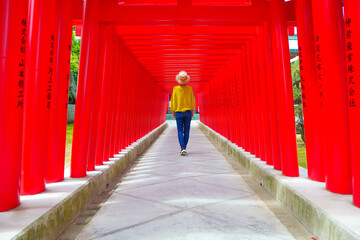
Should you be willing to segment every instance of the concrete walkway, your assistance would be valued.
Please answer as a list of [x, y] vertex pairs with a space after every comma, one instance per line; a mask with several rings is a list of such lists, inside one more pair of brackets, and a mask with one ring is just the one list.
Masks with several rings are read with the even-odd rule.
[[[148, 239], [194, 239], [198, 240], [205, 239], [242, 239], [263, 240], [296, 239], [311, 239], [311, 235], [303, 229], [298, 223], [289, 225], [293, 219], [271, 199], [266, 201], [260, 196], [256, 195], [258, 190], [251, 188], [248, 181], [241, 176], [197, 127], [196, 122], [192, 123], [191, 133], [187, 156], [180, 156], [175, 123], [173, 121], [166, 130], [140, 158], [138, 162], [117, 187], [107, 201], [103, 203], [98, 211], [73, 239]], [[68, 239], [69, 233], [65, 232], [59, 239]], [[278, 209], [275, 213], [273, 209]]]

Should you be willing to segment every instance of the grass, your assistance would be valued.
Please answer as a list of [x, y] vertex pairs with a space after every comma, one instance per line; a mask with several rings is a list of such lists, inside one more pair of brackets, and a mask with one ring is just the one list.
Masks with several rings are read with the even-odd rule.
[[72, 145], [73, 133], [73, 124], [69, 124], [68, 126], [67, 124], [66, 140], [66, 144], [65, 161], [65, 168], [69, 167], [70, 166], [71, 156]]
[[299, 134], [296, 135], [297, 142], [298, 160], [299, 166], [306, 168], [307, 168], [306, 153], [306, 149], [305, 144], [301, 138], [301, 135]]

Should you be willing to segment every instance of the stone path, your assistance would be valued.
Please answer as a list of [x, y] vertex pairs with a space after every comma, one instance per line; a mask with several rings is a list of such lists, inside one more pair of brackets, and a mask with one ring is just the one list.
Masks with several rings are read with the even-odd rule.
[[103, 203], [101, 207], [88, 224], [86, 224], [75, 238], [80, 240], [103, 239], [133, 239], [140, 240], [144, 239], [155, 240], [169, 239], [174, 240], [182, 239], [191, 240], [212, 239], [210, 240], [225, 239], [279, 240], [284, 239], [310, 239], [310, 234], [301, 229], [302, 236], [291, 234], [293, 230], [286, 227], [282, 223], [270, 209], [267, 203], [261, 199], [238, 172], [233, 169], [231, 165], [225, 158], [196, 126], [197, 124], [193, 122], [187, 156], [180, 156], [177, 138], [176, 126], [172, 123], [139, 160], [139, 161], [119, 184], [107, 201]]

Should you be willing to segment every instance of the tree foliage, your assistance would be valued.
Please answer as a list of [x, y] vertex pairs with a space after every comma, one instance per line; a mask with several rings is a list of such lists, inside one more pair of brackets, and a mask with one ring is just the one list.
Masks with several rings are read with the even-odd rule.
[[304, 120], [303, 108], [301, 94], [301, 88], [300, 73], [299, 60], [298, 60], [291, 63], [291, 72], [293, 88], [294, 104], [295, 112], [296, 132], [300, 134], [301, 134], [301, 139], [305, 142]]
[[76, 99], [76, 89], [78, 73], [79, 64], [80, 50], [80, 38], [75, 37], [75, 27], [73, 27], [72, 36], [72, 46], [70, 64], [70, 70], [71, 78], [70, 76], [69, 99], [69, 103], [74, 104]]
[[72, 48], [71, 55], [70, 70], [73, 72], [75, 81], [77, 83], [78, 70], [79, 66], [80, 48], [80, 39], [75, 36], [75, 27], [73, 27], [72, 38]]
[[298, 60], [291, 63], [292, 82], [293, 86], [293, 90], [294, 106], [295, 110], [296, 128], [297, 133], [301, 134], [301, 139], [305, 142], [304, 126], [303, 109], [302, 101], [301, 88], [300, 73], [299, 60]]

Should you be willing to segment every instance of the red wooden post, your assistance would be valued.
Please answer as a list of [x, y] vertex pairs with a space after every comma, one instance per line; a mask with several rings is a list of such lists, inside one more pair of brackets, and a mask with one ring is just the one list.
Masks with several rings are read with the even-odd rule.
[[67, 121], [68, 93], [70, 65], [70, 61], [72, 34], [72, 15], [68, 12], [71, 7], [71, 0], [65, 0], [61, 1], [58, 1], [59, 6], [58, 40], [56, 48], [57, 53], [56, 66], [57, 71], [54, 77], [53, 100], [51, 104], [48, 147], [46, 166], [46, 183], [62, 181], [64, 177], [65, 153]]
[[0, 54], [1, 58], [0, 71], [0, 168], [3, 169], [0, 179], [0, 212], [14, 208], [20, 204], [19, 194], [20, 190], [20, 175], [21, 149], [22, 126], [23, 112], [24, 94], [26, 38], [27, 24], [27, 0], [15, 0], [13, 1], [0, 1]]
[[195, 99], [196, 103], [195, 101], [196, 105], [195, 110], [198, 111], [199, 111], [199, 94], [197, 93], [195, 93]]
[[23, 151], [22, 158], [21, 187], [21, 194], [26, 195], [35, 194], [45, 190], [45, 167], [48, 142], [49, 112], [52, 100], [52, 92], [56, 69], [54, 62], [56, 58], [56, 52], [54, 48], [56, 44], [54, 29], [54, 24], [55, 18], [54, 14], [55, 0], [48, 1], [30, 0], [29, 5], [28, 34], [26, 69], [24, 96], [24, 128], [22, 146]]
[[[358, 120], [360, 116], [360, 97], [357, 86], [360, 82], [360, 73], [359, 69], [360, 57], [360, 45], [359, 47], [360, 34], [359, 30], [360, 24], [360, 18], [358, 9], [360, 9], [360, 2], [357, 0], [344, 0], [345, 14], [345, 37], [347, 44], [352, 48], [348, 48], [346, 57], [348, 70], [347, 81], [349, 114], [350, 130], [350, 141], [352, 164], [353, 199], [355, 206], [360, 207], [360, 149], [358, 146], [358, 138], [360, 131]], [[348, 71], [353, 67], [353, 71]]]
[[237, 83], [236, 100], [238, 104], [238, 115], [240, 123], [240, 131], [239, 136], [241, 140], [241, 146], [245, 151], [249, 151], [249, 136], [247, 118], [246, 106], [247, 102], [246, 97], [244, 90], [244, 71], [241, 66], [243, 66], [241, 62], [240, 51], [238, 51], [238, 55], [235, 57], [234, 61]]
[[290, 26], [289, 28], [288, 26], [288, 31], [290, 36], [294, 36], [295, 34], [295, 27], [294, 26]]
[[[123, 117], [122, 120], [122, 124], [121, 129], [122, 131], [120, 139], [121, 143], [121, 150], [125, 149], [127, 145], [127, 134], [129, 130], [128, 127], [128, 121], [129, 117], [130, 117], [128, 112], [129, 104], [129, 91], [130, 81], [125, 81], [124, 83], [123, 81], [124, 89], [126, 89], [127, 90], [123, 92], [124, 106], [122, 110]], [[124, 79], [130, 79], [130, 71], [131, 65], [129, 57], [125, 51], [124, 54], [127, 64], [125, 69], [124, 70]]]
[[95, 91], [93, 91], [93, 98], [92, 96], [93, 101], [91, 117], [90, 122], [91, 126], [89, 130], [89, 138], [88, 157], [87, 166], [87, 171], [91, 171], [95, 170], [96, 160], [96, 153], [99, 128], [99, 121], [100, 115], [99, 117], [101, 98], [102, 89], [104, 78], [103, 80], [104, 68], [105, 48], [107, 33], [107, 26], [104, 24], [99, 24], [99, 40], [97, 46], [97, 53], [95, 75], [95, 83], [94, 87]]
[[117, 123], [116, 123], [118, 108], [119, 85], [120, 80], [119, 75], [120, 67], [118, 67], [120, 63], [119, 58], [119, 39], [116, 37], [114, 37], [115, 44], [114, 47], [114, 61], [111, 63], [114, 65], [113, 72], [113, 80], [111, 90], [112, 88], [111, 99], [111, 104], [112, 118], [110, 138], [109, 157], [111, 158], [115, 156], [113, 155], [119, 153], [115, 151], [115, 139], [116, 127]]
[[316, 61], [314, 41], [313, 21], [312, 14], [311, 0], [296, 1], [296, 12], [298, 32], [299, 56], [302, 91], [302, 97], [304, 117], [305, 130], [307, 163], [308, 175], [310, 179], [321, 182], [325, 181], [324, 164], [324, 160], [321, 155], [320, 146], [320, 128], [319, 124], [320, 114], [320, 101], [318, 88], [316, 78]]
[[279, 118], [280, 144], [282, 167], [283, 175], [291, 177], [295, 177], [299, 176], [299, 171], [297, 157], [297, 151], [295, 129], [294, 105], [292, 89], [292, 82], [290, 68], [289, 49], [287, 31], [287, 25], [285, 13], [285, 5], [284, 0], [272, 0], [271, 3], [272, 25], [272, 29], [273, 59], [273, 64], [274, 68], [277, 100]]
[[212, 127], [215, 131], [220, 133], [219, 130], [218, 126], [219, 124], [219, 116], [216, 111], [219, 107], [218, 105], [219, 103], [218, 93], [215, 91], [213, 90], [217, 88], [216, 83], [213, 78], [212, 80], [212, 84], [210, 84], [210, 93], [212, 101], [212, 113], [211, 117], [213, 120], [213, 125]]
[[232, 142], [234, 143], [234, 121], [233, 117], [234, 117], [233, 113], [232, 104], [232, 98], [230, 88], [231, 86], [229, 72], [229, 63], [225, 66], [224, 71], [224, 77], [225, 99], [225, 103], [227, 106], [227, 114], [224, 116], [227, 121], [227, 127], [228, 133], [227, 131], [228, 136], [227, 138]]
[[239, 112], [237, 98], [237, 86], [238, 82], [237, 81], [236, 72], [234, 68], [234, 60], [233, 58], [230, 64], [230, 79], [231, 83], [230, 88], [231, 96], [232, 102], [231, 100], [232, 105], [233, 123], [233, 133], [234, 143], [238, 146], [242, 145], [241, 144], [240, 134], [241, 122], [239, 116]]
[[246, 144], [244, 149], [250, 153], [254, 153], [254, 134], [252, 126], [253, 126], [253, 123], [251, 119], [251, 115], [250, 112], [252, 107], [252, 103], [249, 96], [248, 84], [247, 65], [245, 54], [245, 49], [240, 51], [240, 62], [243, 75], [242, 80], [242, 90], [244, 113], [244, 118], [246, 125], [245, 134], [244, 132], [245, 137], [245, 141], [248, 142], [248, 148], [246, 148]]
[[259, 156], [258, 142], [258, 138], [255, 136], [258, 136], [256, 129], [256, 118], [254, 110], [255, 108], [255, 101], [254, 103], [253, 98], [252, 93], [253, 95], [252, 88], [250, 82], [251, 80], [252, 82], [251, 67], [250, 53], [249, 48], [250, 48], [249, 43], [249, 41], [247, 41], [244, 51], [244, 57], [243, 62], [245, 65], [244, 69], [246, 74], [244, 84], [245, 82], [245, 90], [246, 98], [248, 99], [248, 103], [247, 110], [249, 118], [248, 119], [249, 126], [250, 140], [251, 141], [250, 148], [250, 152], [251, 154]]
[[231, 86], [232, 94], [233, 108], [235, 132], [235, 142], [240, 148], [243, 144], [243, 143], [241, 135], [242, 127], [242, 122], [240, 113], [241, 109], [240, 108], [240, 102], [238, 97], [239, 95], [239, 87], [240, 81], [238, 71], [239, 70], [235, 67], [238, 65], [236, 61], [237, 61], [237, 56], [236, 56], [232, 59], [231, 66], [231, 74], [232, 88]]
[[[223, 97], [220, 91], [218, 90], [217, 90], [213, 92], [216, 94], [217, 94], [218, 100], [218, 106], [213, 109], [216, 111], [214, 111], [217, 117], [217, 126], [216, 126], [218, 130], [217, 131], [222, 135], [224, 135], [224, 129], [223, 116], [224, 116], [222, 112], [220, 112], [220, 109], [224, 109], [222, 107]], [[216, 89], [220, 89], [220, 81], [218, 81], [214, 80], [217, 85], [214, 86], [217, 86]]]
[[222, 114], [224, 121], [224, 127], [225, 133], [224, 131], [224, 136], [231, 141], [232, 141], [231, 132], [232, 129], [231, 124], [231, 111], [230, 98], [228, 90], [228, 84], [229, 86], [228, 80], [229, 82], [228, 75], [228, 71], [227, 66], [226, 64], [223, 68], [222, 77], [222, 84], [220, 89], [222, 90], [223, 100], [223, 109], [225, 110], [223, 116]]
[[273, 153], [271, 139], [271, 134], [270, 117], [269, 108], [268, 93], [269, 89], [268, 84], [269, 80], [266, 75], [265, 61], [264, 58], [265, 53], [264, 50], [264, 31], [263, 27], [257, 27], [257, 45], [258, 52], [257, 50], [258, 55], [257, 55], [259, 63], [259, 69], [264, 69], [265, 71], [259, 71], [261, 77], [259, 84], [260, 89], [259, 96], [261, 104], [262, 112], [262, 119], [264, 131], [264, 140], [265, 156], [264, 160], [268, 163], [273, 163]]
[[258, 37], [259, 32], [257, 32], [257, 36], [252, 38], [251, 45], [252, 58], [252, 63], [254, 75], [253, 81], [254, 93], [254, 99], [256, 106], [255, 110], [256, 112], [256, 120], [258, 132], [259, 158], [264, 161], [266, 160], [265, 135], [263, 109], [264, 105], [263, 99], [262, 91], [264, 91], [263, 87], [260, 83], [263, 79], [263, 71], [258, 71], [259, 67], [259, 58], [258, 56], [259, 52], [258, 41], [259, 35]]
[[114, 129], [113, 125], [113, 101], [114, 97], [113, 95], [114, 91], [114, 87], [116, 79], [114, 72], [115, 68], [115, 65], [111, 64], [116, 60], [116, 54], [112, 54], [116, 48], [115, 47], [116, 44], [114, 36], [111, 36], [111, 52], [108, 53], [112, 55], [112, 56], [109, 69], [107, 70], [108, 72], [108, 76], [105, 80], [110, 81], [109, 86], [109, 93], [107, 113], [106, 126], [104, 149], [103, 161], [109, 161], [109, 158], [112, 157], [110, 152], [111, 138], [111, 134]]
[[218, 102], [217, 96], [214, 93], [213, 86], [215, 85], [211, 84], [209, 86], [209, 98], [211, 103], [210, 104], [211, 108], [210, 106], [211, 112], [210, 116], [211, 122], [211, 128], [216, 131], [217, 129], [217, 121], [218, 119], [216, 114], [215, 113], [215, 109]]
[[121, 135], [123, 131], [122, 129], [123, 117], [124, 97], [124, 83], [126, 80], [124, 77], [124, 72], [126, 64], [123, 47], [119, 52], [119, 60], [121, 67], [119, 74], [118, 80], [119, 82], [119, 91], [117, 101], [117, 113], [116, 117], [115, 142], [115, 152], [118, 153], [121, 151]]
[[129, 81], [125, 81], [125, 79], [128, 79], [129, 69], [130, 65], [129, 62], [128, 57], [125, 51], [122, 52], [125, 65], [123, 69], [122, 82], [122, 93], [121, 95], [122, 99], [123, 107], [121, 110], [121, 121], [119, 137], [120, 145], [120, 151], [124, 149], [125, 149], [125, 138], [127, 129], [126, 126], [126, 122], [128, 117], [126, 109], [127, 109], [128, 100], [127, 96], [128, 88]]
[[229, 83], [230, 99], [231, 107], [232, 125], [232, 134], [233, 142], [239, 146], [241, 145], [241, 141], [239, 137], [239, 133], [240, 125], [241, 123], [239, 117], [238, 119], [239, 108], [238, 110], [237, 93], [237, 84], [236, 73], [234, 67], [234, 59], [232, 59], [232, 60], [229, 64], [229, 77], [230, 85]]
[[135, 110], [136, 104], [135, 106], [136, 98], [136, 88], [138, 79], [137, 72], [134, 59], [130, 59], [133, 61], [131, 61], [133, 66], [132, 69], [133, 73], [132, 75], [133, 79], [131, 85], [131, 89], [129, 99], [131, 99], [130, 110], [130, 118], [129, 127], [130, 125], [129, 132], [128, 145], [132, 144], [134, 142], [135, 138], [135, 128], [137, 127], [135, 123], [136, 123]]
[[[44, 164], [45, 168], [45, 179], [46, 183], [56, 182], [62, 180], [61, 176], [60, 174], [60, 179], [57, 179], [58, 175], [57, 171], [62, 169], [58, 169], [56, 165], [59, 159], [53, 158], [53, 151], [57, 151], [56, 147], [60, 146], [57, 144], [60, 139], [58, 139], [59, 135], [55, 130], [55, 123], [54, 118], [56, 118], [55, 114], [57, 114], [55, 107], [59, 101], [58, 96], [55, 96], [56, 88], [56, 79], [58, 71], [58, 67], [57, 60], [59, 56], [58, 47], [59, 43], [58, 38], [60, 18], [60, 2], [57, 0], [53, 0], [54, 7], [53, 8], [53, 19], [54, 21], [51, 27], [53, 29], [50, 49], [49, 74], [47, 93], [47, 106], [49, 109], [48, 121], [49, 120], [48, 126], [47, 141], [47, 151]], [[63, 156], [65, 157], [65, 143]], [[60, 153], [55, 157], [60, 157], [62, 153]], [[65, 137], [66, 135], [66, 129], [65, 131]]]
[[101, 77], [102, 81], [101, 93], [100, 102], [98, 126], [96, 150], [96, 165], [102, 165], [104, 160], [105, 146], [105, 142], [106, 134], [108, 126], [107, 122], [108, 116], [109, 102], [111, 83], [110, 74], [112, 67], [113, 49], [112, 48], [112, 38], [109, 32], [109, 27], [104, 25], [104, 29], [103, 36], [105, 37], [104, 50], [103, 48], [104, 54], [103, 72]]
[[[312, 3], [314, 30], [319, 35], [315, 35], [315, 51], [316, 57], [320, 60], [317, 64], [317, 68], [321, 70], [318, 74], [318, 83], [320, 95], [320, 100], [322, 116], [322, 123], [323, 127], [321, 132], [325, 147], [324, 152], [324, 160], [326, 161], [325, 170], [325, 180], [327, 189], [336, 193], [348, 194], [352, 192], [351, 173], [351, 169], [349, 141], [348, 105], [346, 97], [346, 62], [345, 47], [344, 24], [342, 10], [342, 0], [327, 0], [323, 1], [315, 0]], [[341, 126], [341, 128], [335, 128], [332, 126]], [[331, 127], [332, 131], [328, 132]]]
[[254, 60], [255, 60], [253, 54], [253, 49], [254, 39], [250, 39], [248, 43], [246, 50], [247, 58], [249, 69], [249, 80], [248, 78], [249, 83], [250, 97], [252, 104], [252, 117], [254, 132], [254, 136], [255, 150], [254, 155], [259, 158], [261, 157], [260, 140], [260, 126], [258, 108], [259, 108], [258, 104], [256, 91], [255, 84], [257, 76], [256, 64]]
[[267, 159], [267, 165], [274, 165], [274, 169], [279, 170], [283, 169], [282, 168], [280, 150], [280, 141], [278, 120], [278, 116], [275, 82], [273, 74], [273, 65], [272, 60], [270, 39], [269, 32], [269, 27], [267, 23], [264, 23], [264, 52], [265, 64], [266, 78], [268, 82], [267, 86], [269, 91], [267, 91], [268, 95], [267, 101], [269, 102], [269, 114], [271, 134], [271, 140], [270, 140], [273, 157], [272, 159]]
[[82, 37], [79, 68], [78, 85], [77, 98], [75, 110], [75, 114], [73, 136], [71, 167], [71, 177], [77, 178], [86, 176], [87, 163], [88, 157], [90, 120], [92, 110], [94, 86], [95, 82], [95, 69], [97, 48], [98, 30], [97, 14], [98, 10], [98, 0], [87, 0], [84, 4], [85, 11], [84, 12], [82, 32]]

